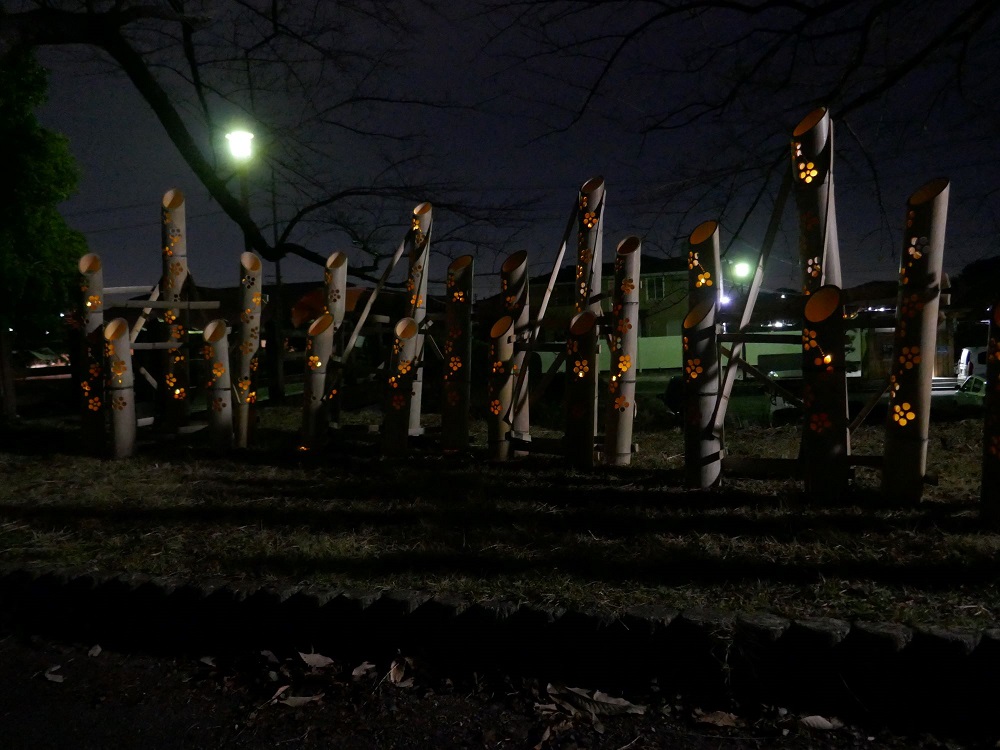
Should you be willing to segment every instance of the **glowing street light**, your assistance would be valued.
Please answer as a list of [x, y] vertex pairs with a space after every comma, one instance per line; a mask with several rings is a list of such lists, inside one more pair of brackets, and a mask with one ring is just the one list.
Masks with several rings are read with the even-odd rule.
[[235, 130], [226, 134], [226, 138], [228, 142], [231, 155], [235, 159], [239, 161], [245, 161], [250, 159], [252, 155], [252, 141], [254, 137], [253, 133], [243, 130]]
[[745, 261], [738, 261], [733, 266], [733, 273], [735, 278], [740, 279], [744, 279], [750, 276], [751, 272], [751, 267], [749, 263]]

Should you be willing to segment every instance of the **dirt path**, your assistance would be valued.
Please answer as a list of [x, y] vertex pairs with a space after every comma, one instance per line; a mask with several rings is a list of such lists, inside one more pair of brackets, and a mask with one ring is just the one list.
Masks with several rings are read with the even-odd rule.
[[[359, 748], [633, 748], [657, 748], [745, 750], [752, 748], [961, 748], [961, 743], [942, 744], [930, 737], [903, 737], [853, 727], [807, 728], [802, 719], [773, 707], [760, 709], [754, 717], [687, 706], [682, 698], [650, 692], [627, 703], [589, 691], [583, 694], [529, 680], [471, 674], [449, 678], [401, 658], [396, 666], [328, 663], [323, 655], [301, 656], [253, 652], [227, 660], [170, 655], [126, 654], [81, 644], [69, 644], [7, 631], [0, 633], [0, 744], [5, 748], [117, 748]], [[644, 714], [618, 713], [640, 705]]]

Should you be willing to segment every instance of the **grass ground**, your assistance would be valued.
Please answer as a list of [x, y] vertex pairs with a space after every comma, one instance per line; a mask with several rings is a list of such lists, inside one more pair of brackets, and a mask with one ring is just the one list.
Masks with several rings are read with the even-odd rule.
[[[297, 410], [278, 407], [261, 410], [260, 446], [239, 455], [217, 455], [198, 441], [147, 443], [133, 459], [115, 463], [86, 456], [77, 433], [54, 421], [34, 421], [3, 437], [0, 453], [0, 565], [73, 566], [186, 579], [214, 576], [238, 582], [302, 583], [370, 589], [415, 588], [479, 599], [497, 598], [619, 610], [648, 603], [742, 611], [765, 610], [791, 616], [815, 615], [982, 627], [1000, 625], [999, 534], [980, 525], [977, 511], [981, 422], [975, 419], [938, 423], [932, 426], [929, 469], [940, 478], [918, 509], [877, 505], [878, 474], [859, 468], [851, 495], [836, 507], [811, 505], [793, 481], [730, 480], [720, 490], [690, 494], [679, 485], [683, 441], [678, 431], [639, 431], [640, 452], [631, 468], [584, 473], [567, 470], [553, 457], [537, 456], [503, 465], [487, 463], [481, 455], [450, 459], [420, 446], [404, 461], [381, 460], [362, 436], [312, 456], [294, 452]], [[729, 429], [726, 445], [732, 454], [794, 457], [798, 450], [798, 429], [787, 427]], [[853, 437], [854, 452], [875, 455], [881, 451], [881, 428], [861, 427]]]

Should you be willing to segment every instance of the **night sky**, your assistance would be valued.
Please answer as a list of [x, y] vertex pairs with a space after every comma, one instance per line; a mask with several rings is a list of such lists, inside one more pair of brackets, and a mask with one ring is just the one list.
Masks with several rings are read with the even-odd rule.
[[[671, 53], [668, 43], [651, 44], [608, 78], [586, 114], [564, 132], [552, 132], [566, 124], [593, 63], [585, 57], [539, 58], [525, 65], [511, 56], [532, 51], [535, 43], [514, 31], [493, 39], [498, 18], [447, 19], [436, 15], [421, 18], [401, 70], [388, 72], [396, 91], [463, 101], [469, 108], [406, 110], [407, 125], [425, 136], [391, 144], [395, 154], [421, 156], [431, 179], [461, 182], [460, 200], [486, 207], [512, 200], [528, 200], [526, 225], [505, 226], [504, 209], [496, 209], [497, 226], [464, 235], [482, 242], [477, 252], [478, 294], [490, 293], [505, 254], [527, 248], [534, 274], [548, 272], [579, 185], [593, 175], [604, 175], [608, 186], [604, 259], [609, 260], [620, 238], [633, 233], [645, 237], [644, 251], [664, 258], [683, 254], [686, 234], [705, 218], [722, 218], [724, 247], [751, 204], [755, 188], [697, 175], [700, 164], [717, 165], [720, 159], [740, 159], [744, 145], [766, 143], [761, 152], [779, 158], [798, 119], [813, 109], [798, 87], [769, 116], [768, 101], [761, 100], [758, 115], [773, 131], [764, 139], [733, 111], [686, 127], [641, 133], [641, 124], [663, 101], [720, 85], [713, 73], [674, 78], [669, 89], [644, 73]], [[51, 71], [49, 101], [39, 116], [43, 124], [68, 136], [82, 173], [78, 195], [61, 207], [70, 224], [84, 232], [91, 250], [103, 256], [106, 284], [153, 284], [159, 276], [159, 199], [165, 190], [179, 186], [187, 195], [189, 264], [199, 285], [234, 286], [243, 242], [239, 231], [197, 181], [129, 80], [91, 50], [47, 47], [39, 58]], [[1000, 155], [989, 107], [971, 115], [946, 97], [928, 95], [942, 73], [940, 67], [911, 75], [889, 96], [855, 112], [837, 132], [837, 209], [846, 286], [896, 275], [906, 197], [923, 183], [942, 174], [953, 179], [944, 269], [954, 274], [975, 258], [997, 255], [1000, 193], [994, 172]], [[345, 183], [367, 183], [382, 169], [381, 148], [334, 129], [325, 134], [337, 162], [326, 171]], [[790, 206], [764, 283], [769, 287], [796, 286], [796, 223]], [[408, 209], [397, 203], [379, 206], [369, 218], [382, 223], [378, 248], [390, 253], [408, 228]], [[292, 239], [325, 256], [346, 249], [353, 264], [363, 260], [344, 233], [316, 229]], [[777, 176], [731, 251], [734, 257], [758, 246], [778, 184]], [[271, 218], [269, 168], [257, 162], [252, 173], [253, 216], [264, 226]], [[281, 264], [286, 281], [322, 280], [322, 269], [296, 257]], [[435, 212], [435, 239], [447, 236], [462, 222], [442, 209]], [[291, 211], [295, 191], [279, 176], [279, 221]], [[470, 251], [470, 245], [452, 240], [435, 246], [452, 257]], [[442, 279], [448, 259], [440, 256], [432, 264], [432, 279]], [[971, 83], [988, 78], [988, 71], [974, 69]], [[886, 212], [880, 213], [877, 197], [879, 189]]]

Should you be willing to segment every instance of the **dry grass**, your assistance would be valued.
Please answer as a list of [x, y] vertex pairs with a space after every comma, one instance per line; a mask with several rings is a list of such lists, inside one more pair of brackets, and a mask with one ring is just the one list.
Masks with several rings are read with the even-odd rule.
[[[213, 457], [196, 444], [149, 444], [132, 460], [111, 463], [80, 455], [74, 434], [39, 425], [9, 436], [0, 453], [0, 562], [31, 567], [54, 565], [143, 573], [180, 579], [219, 576], [236, 581], [304, 583], [371, 589], [416, 588], [480, 599], [500, 598], [619, 610], [646, 603], [843, 617], [989, 626], [1000, 624], [999, 535], [980, 525], [977, 513], [981, 423], [970, 420], [933, 425], [930, 469], [941, 477], [920, 508], [878, 507], [874, 502], [879, 476], [859, 470], [853, 495], [837, 507], [811, 507], [793, 481], [731, 480], [719, 491], [689, 494], [678, 485], [682, 439], [676, 431], [639, 433], [640, 452], [632, 468], [588, 474], [565, 470], [550, 456], [503, 465], [420, 452], [402, 463], [382, 460], [360, 439], [313, 457], [292, 453], [297, 415], [293, 409], [263, 410], [262, 447], [238, 456]], [[733, 454], [792, 457], [799, 449], [796, 429], [732, 429], [726, 439]], [[855, 453], [879, 453], [881, 429], [864, 427], [854, 437]]]

